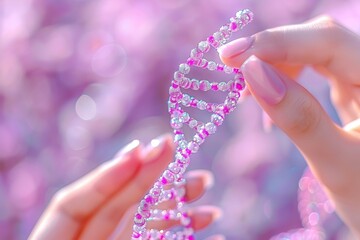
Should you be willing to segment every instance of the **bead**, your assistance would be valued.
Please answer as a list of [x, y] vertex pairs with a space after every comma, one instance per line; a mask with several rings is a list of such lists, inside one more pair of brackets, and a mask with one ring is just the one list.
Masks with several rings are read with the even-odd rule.
[[193, 119], [189, 121], [189, 127], [192, 128], [196, 127], [198, 123], [197, 120]]
[[227, 83], [223, 82], [221, 82], [218, 84], [218, 88], [220, 91], [224, 91], [223, 92], [228, 90], [229, 89]]
[[217, 68], [217, 64], [215, 62], [211, 61], [209, 61], [207, 67], [208, 70], [213, 71]]
[[198, 45], [198, 49], [203, 53], [205, 53], [209, 51], [210, 49], [210, 47], [209, 42], [205, 41], [201, 41]]
[[193, 49], [192, 51], [191, 49], [190, 57], [195, 58], [202, 58], [203, 57], [203, 53], [199, 52], [198, 49]]
[[215, 133], [217, 128], [215, 124], [213, 123], [207, 123], [206, 125], [205, 123], [205, 128], [208, 133], [210, 134], [214, 134]]
[[194, 153], [196, 153], [199, 149], [199, 144], [195, 142], [191, 141], [190, 143], [189, 141], [188, 148], [189, 149]]
[[231, 74], [233, 72], [233, 68], [228, 66], [225, 66], [224, 68], [224, 72], [228, 74]]
[[191, 82], [191, 89], [194, 90], [199, 90], [199, 81], [195, 79], [192, 79]]
[[207, 103], [205, 101], [201, 100], [199, 102], [198, 100], [197, 107], [197, 108], [201, 110], [205, 110], [206, 109], [206, 105]]
[[211, 85], [209, 81], [205, 80], [201, 80], [200, 82], [199, 89], [203, 91], [207, 91], [211, 89]]
[[211, 117], [211, 122], [215, 124], [216, 126], [220, 126], [223, 122], [224, 118], [221, 116], [217, 114], [212, 114]]
[[188, 74], [190, 71], [190, 66], [188, 64], [184, 63], [183, 63], [179, 65], [179, 72], [184, 74]]
[[172, 118], [170, 123], [172, 128], [177, 129], [181, 128], [183, 125], [181, 121], [177, 118]]
[[184, 77], [184, 74], [179, 71], [176, 71], [174, 74], [174, 80], [179, 81]]
[[184, 106], [190, 106], [191, 98], [188, 94], [184, 94], [182, 99], [181, 102]]

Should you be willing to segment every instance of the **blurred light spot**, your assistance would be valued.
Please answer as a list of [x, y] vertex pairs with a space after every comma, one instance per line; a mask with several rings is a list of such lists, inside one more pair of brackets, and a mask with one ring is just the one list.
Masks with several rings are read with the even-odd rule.
[[107, 78], [116, 76], [123, 70], [126, 65], [127, 61], [127, 57], [126, 53], [122, 47], [116, 44], [109, 44], [100, 48], [94, 55], [92, 61], [92, 68], [95, 73], [102, 77], [106, 77]]
[[95, 118], [97, 113], [97, 106], [95, 101], [90, 96], [86, 95], [83, 95], [78, 98], [78, 99], [75, 106], [76, 112], [79, 117], [84, 120], [91, 120]]
[[40, 173], [34, 166], [29, 164], [24, 161], [16, 166], [10, 171], [9, 176], [9, 191], [10, 197], [13, 203], [17, 208], [22, 209], [27, 209], [35, 204], [38, 197], [39, 192], [40, 180], [41, 178]]
[[87, 129], [84, 128], [79, 126], [74, 126], [76, 127], [71, 127], [66, 130], [66, 139], [67, 143], [71, 149], [76, 150], [81, 150], [87, 148], [90, 144], [92, 140], [92, 137], [90, 133]]

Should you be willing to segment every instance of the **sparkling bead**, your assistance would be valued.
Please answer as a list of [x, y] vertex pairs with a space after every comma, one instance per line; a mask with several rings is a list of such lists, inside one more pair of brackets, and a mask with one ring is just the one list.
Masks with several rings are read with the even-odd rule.
[[217, 114], [212, 114], [211, 117], [211, 122], [215, 124], [216, 126], [220, 126], [222, 124], [224, 119], [223, 118], [223, 117]]
[[178, 144], [179, 148], [184, 149], [186, 148], [188, 144], [187, 141], [183, 140], [179, 141]]
[[203, 53], [205, 53], [209, 51], [210, 47], [209, 43], [206, 41], [201, 41], [198, 45], [198, 49]]
[[198, 49], [192, 49], [190, 55], [190, 57], [195, 58], [202, 58], [203, 57], [203, 53], [199, 52]]
[[224, 42], [225, 40], [223, 34], [219, 32], [217, 32], [213, 34], [215, 41], [220, 42]]
[[173, 172], [174, 174], [178, 174], [181, 170], [180, 166], [178, 165], [180, 164], [174, 163], [170, 163], [168, 167], [169, 171]]
[[178, 119], [180, 118], [172, 118], [170, 123], [172, 128], [177, 129], [181, 128], [183, 125], [183, 123]]
[[174, 80], [179, 81], [184, 77], [184, 74], [178, 71], [177, 70], [174, 74]]
[[218, 89], [221, 91], [227, 91], [228, 89], [227, 83], [223, 82], [220, 82], [218, 85]]
[[231, 74], [233, 72], [233, 68], [228, 66], [225, 66], [224, 68], [224, 72], [228, 74]]
[[203, 91], [207, 91], [210, 90], [211, 86], [210, 82], [206, 80], [201, 80], [200, 82], [199, 89]]
[[191, 220], [189, 217], [185, 212], [182, 217], [180, 219], [181, 224], [184, 226], [188, 226], [190, 224]]
[[179, 65], [179, 72], [183, 73], [184, 74], [188, 74], [190, 71], [190, 66], [188, 64], [184, 63], [183, 63]]
[[235, 91], [231, 92], [228, 94], [228, 96], [229, 98], [237, 100], [240, 96], [240, 93], [238, 92], [233, 92]]
[[182, 99], [181, 102], [184, 106], [190, 106], [191, 98], [188, 94], [184, 94]]
[[208, 65], [208, 61], [205, 59], [201, 59], [201, 61], [198, 66], [205, 69], [205, 67], [206, 69]]
[[205, 101], [201, 100], [199, 102], [198, 100], [197, 107], [197, 108], [201, 110], [205, 110], [206, 108], [207, 103]]
[[207, 70], [213, 71], [217, 68], [217, 64], [215, 62], [211, 61], [209, 61], [208, 64], [207, 68], [209, 69]]
[[211, 88], [213, 91], [217, 91], [218, 89], [218, 83], [216, 82], [212, 82], [211, 84]]
[[199, 90], [199, 81], [195, 79], [192, 79], [191, 82], [191, 89], [195, 90]]
[[230, 38], [231, 34], [231, 32], [229, 28], [229, 26], [222, 26], [220, 29], [220, 31], [226, 39]]
[[191, 84], [191, 82], [189, 78], [184, 78], [186, 77], [182, 78], [179, 82], [180, 86], [184, 88], [185, 89], [186, 89], [190, 88]]
[[198, 123], [197, 120], [193, 119], [189, 121], [189, 127], [192, 128], [196, 127]]
[[215, 124], [213, 123], [207, 123], [205, 126], [206, 131], [210, 134], [214, 134], [215, 133], [217, 128]]
[[224, 69], [224, 65], [220, 64], [217, 65], [217, 70], [219, 71], [223, 71]]
[[198, 144], [195, 142], [191, 141], [190, 143], [189, 141], [188, 148], [194, 153], [196, 153], [199, 149], [199, 144]]
[[142, 214], [137, 213], [135, 216], [135, 217], [134, 221], [135, 225], [140, 226], [144, 226], [146, 221], [144, 217], [142, 216], [140, 215]]
[[193, 140], [195, 142], [200, 145], [201, 144], [204, 142], [204, 138], [201, 138], [203, 137], [198, 134], [195, 134]]
[[183, 112], [181, 118], [181, 119], [183, 123], [188, 122], [190, 118], [189, 114], [187, 112]]
[[239, 29], [239, 25], [238, 24], [235, 20], [230, 23], [230, 29], [233, 31], [231, 32], [235, 32]]

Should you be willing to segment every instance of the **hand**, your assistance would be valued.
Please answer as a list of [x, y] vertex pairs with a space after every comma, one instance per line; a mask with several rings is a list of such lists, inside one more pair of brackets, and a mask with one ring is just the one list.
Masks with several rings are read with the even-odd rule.
[[[33, 240], [45, 240], [95, 239], [127, 239], [131, 239], [133, 220], [136, 206], [165, 168], [172, 159], [173, 153], [172, 139], [168, 136], [159, 141], [154, 139], [151, 145], [144, 148], [138, 141], [134, 141], [127, 146], [118, 154], [114, 160], [105, 163], [72, 184], [59, 191], [52, 200], [37, 224], [29, 238]], [[192, 201], [200, 197], [212, 182], [212, 174], [206, 171], [194, 171], [187, 174], [186, 195], [187, 201]], [[193, 229], [198, 230], [204, 228], [215, 220], [219, 215], [219, 209], [212, 207], [206, 207], [202, 206], [191, 210]], [[168, 223], [160, 222], [154, 227], [164, 228], [169, 227]], [[122, 228], [116, 229], [120, 220]]]
[[[303, 154], [314, 174], [324, 186], [339, 215], [358, 237], [360, 236], [360, 103], [360, 37], [327, 17], [321, 17], [300, 25], [281, 27], [264, 31], [256, 34], [251, 37], [238, 39], [226, 45], [219, 49], [220, 56], [225, 64], [235, 67], [241, 67], [251, 93], [273, 121], [277, 125], [289, 136]], [[330, 83], [332, 100], [345, 126], [341, 127], [335, 124], [325, 112], [319, 103], [309, 92], [296, 82], [292, 80], [304, 67], [309, 65], [327, 77]]]

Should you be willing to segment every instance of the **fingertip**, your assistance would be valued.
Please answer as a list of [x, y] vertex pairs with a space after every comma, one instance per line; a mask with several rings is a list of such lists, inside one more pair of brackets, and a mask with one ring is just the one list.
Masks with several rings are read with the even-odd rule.
[[204, 228], [211, 224], [212, 223], [218, 220], [223, 216], [223, 212], [220, 208], [213, 206], [201, 206], [191, 210], [190, 215], [192, 219], [192, 225], [195, 230], [199, 230]]

